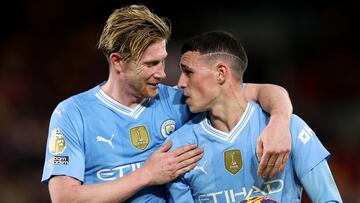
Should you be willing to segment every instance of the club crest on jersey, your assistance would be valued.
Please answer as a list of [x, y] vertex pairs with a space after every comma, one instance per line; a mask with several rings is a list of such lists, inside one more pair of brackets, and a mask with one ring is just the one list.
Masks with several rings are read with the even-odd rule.
[[229, 150], [224, 152], [224, 162], [226, 170], [235, 175], [237, 172], [241, 170], [242, 166], [242, 158], [241, 151], [239, 150]]
[[169, 119], [165, 121], [164, 121], [161, 126], [161, 133], [164, 138], [166, 138], [174, 131], [176, 126], [175, 121], [176, 120]]
[[49, 145], [48, 145], [50, 153], [54, 155], [57, 155], [63, 153], [66, 147], [66, 141], [63, 135], [63, 134], [59, 128], [55, 128], [55, 129], [51, 131], [51, 136], [49, 141]]
[[145, 126], [138, 126], [130, 129], [130, 136], [132, 145], [141, 150], [143, 150], [148, 146], [149, 142], [149, 135], [147, 130]]

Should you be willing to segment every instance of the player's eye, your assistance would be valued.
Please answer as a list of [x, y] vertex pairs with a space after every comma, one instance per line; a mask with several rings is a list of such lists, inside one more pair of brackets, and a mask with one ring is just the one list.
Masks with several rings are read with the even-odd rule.
[[144, 64], [145, 66], [150, 68], [156, 66], [160, 64], [164, 65], [165, 64], [165, 60], [160, 60], [162, 61], [153, 61], [145, 63]]
[[183, 70], [183, 72], [186, 76], [190, 77], [193, 73], [192, 71], [188, 70], [184, 69], [186, 70]]

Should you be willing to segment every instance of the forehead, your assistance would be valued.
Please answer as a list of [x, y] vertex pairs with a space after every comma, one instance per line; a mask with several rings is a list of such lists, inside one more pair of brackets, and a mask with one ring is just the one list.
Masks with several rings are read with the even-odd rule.
[[180, 63], [189, 67], [195, 67], [202, 64], [202, 62], [204, 61], [200, 60], [200, 52], [196, 51], [187, 51], [189, 52], [185, 52], [181, 57], [181, 59]]
[[158, 40], [153, 42], [145, 49], [145, 50], [143, 54], [140, 59], [140, 61], [145, 61], [143, 62], [157, 60], [162, 60], [166, 58], [167, 57], [166, 44], [166, 40]]

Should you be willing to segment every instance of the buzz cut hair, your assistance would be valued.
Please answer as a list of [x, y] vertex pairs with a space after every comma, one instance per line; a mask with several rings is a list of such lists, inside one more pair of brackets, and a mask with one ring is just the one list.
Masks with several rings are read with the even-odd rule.
[[235, 78], [241, 81], [248, 64], [248, 59], [245, 50], [240, 42], [232, 35], [226, 32], [222, 31], [212, 31], [204, 33], [195, 36], [184, 43], [181, 49], [181, 55], [189, 51], [199, 52], [201, 56], [207, 57], [211, 60], [216, 59], [219, 57], [227, 58], [230, 63], [230, 67], [233, 71], [233, 74]]

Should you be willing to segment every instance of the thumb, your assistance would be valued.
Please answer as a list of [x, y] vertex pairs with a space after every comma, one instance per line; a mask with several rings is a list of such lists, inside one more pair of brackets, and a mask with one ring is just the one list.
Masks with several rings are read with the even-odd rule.
[[159, 152], [166, 152], [170, 149], [172, 145], [172, 141], [170, 139], [169, 141], [158, 149]]
[[261, 160], [263, 153], [263, 143], [261, 139], [258, 139], [257, 142], [256, 148], [256, 152], [258, 160], [259, 161]]

